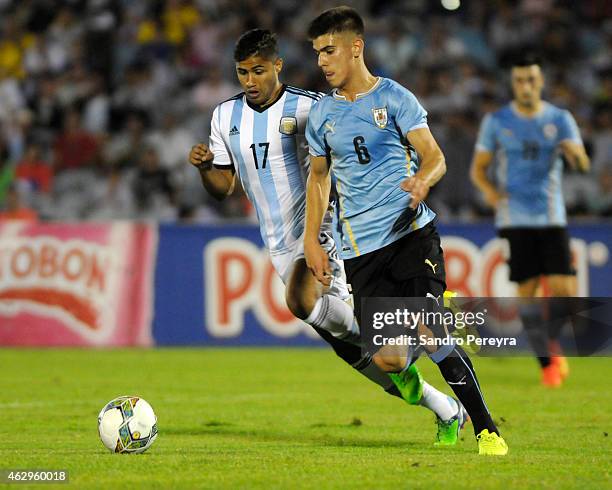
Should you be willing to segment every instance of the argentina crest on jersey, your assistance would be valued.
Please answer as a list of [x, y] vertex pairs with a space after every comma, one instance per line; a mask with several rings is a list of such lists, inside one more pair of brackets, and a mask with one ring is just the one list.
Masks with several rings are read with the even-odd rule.
[[279, 127], [279, 132], [286, 135], [292, 135], [297, 133], [297, 121], [296, 117], [290, 116], [281, 117]]
[[384, 129], [386, 127], [388, 119], [387, 116], [387, 109], [388, 108], [385, 107], [381, 108], [373, 108], [372, 111], [375, 123], [380, 129]]

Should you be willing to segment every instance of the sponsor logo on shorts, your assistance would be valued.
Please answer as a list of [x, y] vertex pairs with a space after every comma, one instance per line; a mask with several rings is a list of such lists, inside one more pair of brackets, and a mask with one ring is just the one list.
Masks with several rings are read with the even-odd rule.
[[431, 262], [430, 259], [425, 259], [424, 263], [430, 267], [431, 267], [432, 270], [435, 275], [436, 273], [436, 268], [438, 265]]

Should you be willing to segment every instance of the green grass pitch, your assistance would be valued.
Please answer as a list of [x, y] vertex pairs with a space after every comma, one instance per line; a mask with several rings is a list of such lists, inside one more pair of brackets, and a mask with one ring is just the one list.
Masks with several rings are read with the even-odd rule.
[[[402, 488], [611, 488], [611, 397], [612, 360], [607, 358], [571, 359], [571, 376], [563, 390], [549, 391], [539, 387], [539, 375], [534, 359], [474, 359], [490, 407], [511, 449], [507, 458], [479, 457], [470, 424], [456, 448], [437, 449], [432, 446], [435, 430], [432, 414], [420, 407], [412, 407], [388, 395], [349, 368], [327, 349], [239, 349], [81, 350], [0, 350], [0, 469], [69, 469], [70, 483], [57, 488], [283, 488], [397, 489]], [[137, 394], [149, 401], [158, 415], [159, 437], [148, 453], [140, 455], [109, 454], [98, 439], [96, 423], [99, 410], [109, 400], [122, 394]], [[424, 358], [418, 362], [427, 380], [448, 392], [434, 365]]]

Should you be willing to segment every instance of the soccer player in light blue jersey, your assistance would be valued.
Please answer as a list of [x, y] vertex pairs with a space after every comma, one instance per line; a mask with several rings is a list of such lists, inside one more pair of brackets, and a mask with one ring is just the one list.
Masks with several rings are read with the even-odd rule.
[[[367, 357], [362, 357], [357, 328], [351, 307], [346, 301], [350, 296], [345, 283], [342, 263], [337, 257], [334, 243], [329, 234], [330, 219], [317, 238], [338, 273], [332, 285], [324, 291], [306, 267], [303, 255], [303, 235], [305, 216], [305, 188], [308, 169], [308, 154], [304, 134], [307, 118], [312, 105], [322, 94], [282, 84], [278, 77], [282, 67], [274, 35], [266, 30], [257, 29], [246, 32], [237, 42], [234, 55], [237, 75], [244, 92], [218, 105], [214, 110], [211, 124], [210, 147], [202, 143], [194, 146], [189, 155], [190, 163], [198, 168], [203, 185], [216, 199], [222, 199], [232, 193], [237, 177], [256, 210], [263, 240], [270, 254], [272, 264], [286, 286], [286, 301], [292, 313], [312, 326], [333, 348], [339, 356], [362, 374], [378, 384], [389, 393], [402, 398], [411, 404], [422, 405], [436, 413], [438, 424], [438, 443], [451, 445], [457, 442], [457, 431], [447, 422], [456, 417], [457, 407], [455, 400], [440, 392], [423, 380], [416, 366], [402, 377], [392, 379]], [[461, 406], [460, 415], [466, 413]]]
[[[535, 297], [540, 277], [545, 276], [553, 296], [567, 297], [576, 295], [576, 282], [572, 266], [565, 208], [561, 185], [563, 169], [562, 154], [573, 169], [586, 172], [589, 168], [589, 161], [575, 121], [569, 112], [542, 100], [544, 80], [539, 59], [531, 55], [526, 55], [514, 62], [511, 71], [511, 80], [514, 100], [496, 112], [486, 115], [481, 124], [471, 171], [472, 181], [483, 194], [485, 201], [495, 209], [496, 225], [500, 237], [508, 240], [510, 252], [509, 264], [511, 280], [518, 283], [518, 295], [524, 298]], [[543, 321], [536, 307], [524, 306], [522, 313], [524, 326], [542, 367], [542, 381], [545, 386], [559, 387], [568, 373], [567, 361], [560, 354], [557, 329], [548, 332], [542, 325]], [[496, 159], [496, 182], [490, 181], [486, 170]]]
[[[331, 174], [335, 177], [338, 205], [335, 221], [336, 241], [354, 297], [355, 311], [363, 332], [365, 319], [361, 314], [361, 299], [376, 297], [442, 297], [446, 287], [443, 254], [434, 222], [435, 214], [424, 202], [429, 190], [445, 173], [445, 159], [427, 125], [427, 113], [412, 93], [394, 81], [372, 75], [364, 63], [364, 24], [358, 13], [350, 7], [339, 7], [325, 11], [311, 22], [308, 32], [320, 66], [333, 91], [317, 102], [310, 112], [306, 134], [310, 150], [310, 171], [307, 188], [306, 225], [304, 248], [307, 265], [322, 284], [330, 283], [331, 271], [328, 258], [318, 239], [331, 188]], [[470, 415], [478, 441], [479, 455], [505, 455], [508, 449], [489, 413], [471, 362], [463, 350], [451, 342], [427, 352]], [[379, 368], [399, 375], [410, 367], [414, 352], [404, 346], [390, 350], [383, 347], [372, 355]]]

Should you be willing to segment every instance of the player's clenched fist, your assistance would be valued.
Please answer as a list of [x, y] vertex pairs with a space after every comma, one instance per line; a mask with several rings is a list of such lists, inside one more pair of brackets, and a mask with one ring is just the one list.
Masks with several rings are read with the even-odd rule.
[[415, 209], [418, 207], [419, 203], [425, 199], [429, 191], [430, 187], [428, 183], [424, 180], [415, 175], [415, 176], [410, 177], [401, 182], [400, 186], [403, 191], [411, 193], [411, 200], [409, 204], [409, 208]]
[[209, 168], [214, 158], [214, 154], [210, 150], [206, 144], [200, 143], [201, 144], [194, 145], [191, 150], [189, 156], [189, 160], [191, 164], [199, 168]]

